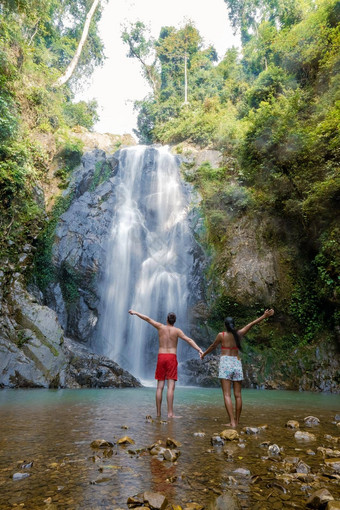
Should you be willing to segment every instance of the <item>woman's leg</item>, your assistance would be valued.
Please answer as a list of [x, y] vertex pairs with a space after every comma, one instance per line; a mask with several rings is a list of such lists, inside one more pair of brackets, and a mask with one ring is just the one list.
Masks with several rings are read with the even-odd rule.
[[235, 427], [237, 423], [236, 422], [234, 417], [233, 408], [231, 397], [231, 381], [227, 379], [221, 379], [221, 383], [224, 399], [226, 409], [229, 416], [230, 422], [231, 423], [227, 425], [230, 425], [231, 427]]
[[233, 381], [233, 388], [236, 406], [235, 415], [236, 413], [236, 425], [240, 424], [239, 423], [241, 413], [242, 409], [242, 399], [241, 395], [242, 383], [241, 381]]

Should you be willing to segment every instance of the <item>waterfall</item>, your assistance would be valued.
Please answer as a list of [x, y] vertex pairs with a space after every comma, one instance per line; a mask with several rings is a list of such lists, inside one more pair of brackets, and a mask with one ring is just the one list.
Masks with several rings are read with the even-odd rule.
[[[101, 322], [102, 351], [134, 375], [144, 379], [153, 378], [158, 348], [158, 331], [140, 318], [127, 314], [131, 308], [165, 324], [167, 313], [173, 311], [177, 316], [176, 325], [189, 335], [188, 329], [188, 303], [190, 299], [189, 284], [193, 263], [193, 237], [189, 227], [188, 216], [190, 197], [186, 186], [181, 180], [177, 160], [166, 147], [157, 148], [138, 146], [120, 150], [118, 171], [115, 177], [115, 203], [110, 237], [107, 246], [107, 261], [105, 271], [105, 280], [102, 287], [103, 308]], [[194, 356], [194, 352], [184, 341], [179, 340], [178, 354], [181, 360]]]

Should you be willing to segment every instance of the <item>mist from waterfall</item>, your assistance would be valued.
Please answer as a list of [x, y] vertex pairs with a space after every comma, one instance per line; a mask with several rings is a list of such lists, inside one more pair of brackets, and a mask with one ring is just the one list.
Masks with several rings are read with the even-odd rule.
[[[143, 379], [153, 378], [158, 348], [158, 339], [157, 330], [140, 318], [127, 314], [130, 308], [149, 316], [159, 322], [166, 323], [167, 312], [174, 311], [177, 316], [176, 326], [180, 327], [187, 335], [188, 319], [189, 281], [193, 263], [192, 247], [193, 239], [188, 223], [189, 195], [184, 184], [181, 180], [177, 160], [166, 147], [157, 148], [138, 146], [121, 150], [119, 167], [115, 179], [117, 183], [115, 189], [116, 194], [111, 233], [107, 248], [107, 263], [103, 288], [103, 309], [101, 324], [102, 351], [134, 375]], [[182, 360], [195, 355], [185, 341], [179, 340], [178, 354]]]

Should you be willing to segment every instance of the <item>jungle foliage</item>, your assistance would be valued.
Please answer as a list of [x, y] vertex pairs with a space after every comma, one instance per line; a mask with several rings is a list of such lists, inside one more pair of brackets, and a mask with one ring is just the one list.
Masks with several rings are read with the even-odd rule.
[[[151, 40], [143, 23], [125, 30], [123, 38], [137, 53], [143, 49], [143, 65], [148, 61], [156, 86], [148, 97], [136, 104], [138, 112], [138, 134], [143, 143], [158, 142], [174, 144], [189, 142], [204, 147], [219, 149], [224, 155], [226, 172], [222, 173], [207, 167], [186, 174], [201, 192], [207, 228], [207, 243], [214, 246], [216, 255], [212, 266], [216, 283], [219, 279], [219, 269], [224, 247], [228, 241], [226, 221], [227, 195], [237, 194], [243, 205], [238, 210], [238, 218], [247, 213], [268, 220], [268, 241], [278, 250], [285, 243], [285, 255], [291, 245], [290, 267], [293, 290], [285, 299], [282, 312], [296, 327], [303, 342], [309, 342], [325, 330], [335, 331], [338, 318], [336, 310], [339, 304], [339, 268], [340, 264], [339, 239], [340, 73], [340, 2], [336, 0], [225, 0], [232, 26], [241, 34], [242, 49], [230, 48], [218, 64], [215, 49], [205, 47], [197, 29], [190, 23], [179, 29], [164, 26], [157, 40]], [[220, 317], [228, 310], [220, 303], [230, 303], [220, 287], [218, 311]], [[184, 102], [185, 74], [185, 58], [187, 63], [187, 102]]]
[[52, 84], [63, 72], [72, 58], [82, 32], [84, 22], [92, 0], [0, 0], [0, 254], [4, 269], [15, 260], [15, 256], [26, 242], [32, 242], [46, 222], [45, 211], [41, 189], [46, 183], [53, 158], [57, 158], [59, 169], [55, 175], [56, 181], [60, 180], [62, 188], [68, 173], [79, 160], [81, 149], [79, 143], [72, 141], [69, 135], [70, 128], [80, 125], [90, 129], [97, 119], [95, 101], [74, 103], [74, 87], [84, 75], [89, 75], [94, 67], [103, 61], [103, 46], [97, 34], [97, 26], [101, 13], [99, 8], [95, 15], [77, 68], [69, 83], [57, 90]]

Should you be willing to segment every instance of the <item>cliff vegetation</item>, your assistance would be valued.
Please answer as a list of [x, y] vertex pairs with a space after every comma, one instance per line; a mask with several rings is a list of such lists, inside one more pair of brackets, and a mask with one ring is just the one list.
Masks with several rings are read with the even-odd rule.
[[71, 135], [71, 130], [80, 126], [90, 130], [97, 118], [96, 101], [74, 103], [75, 86], [98, 65], [103, 62], [103, 46], [97, 32], [97, 26], [101, 13], [100, 5], [96, 10], [76, 69], [67, 83], [61, 86], [56, 82], [68, 66], [76, 51], [88, 11], [92, 3], [88, 0], [2, 0], [0, 4], [0, 255], [3, 284], [18, 266], [18, 255], [26, 244], [33, 245], [39, 233], [46, 223], [46, 209], [51, 209], [57, 196], [66, 185], [71, 171], [79, 163], [83, 148], [82, 143]]

